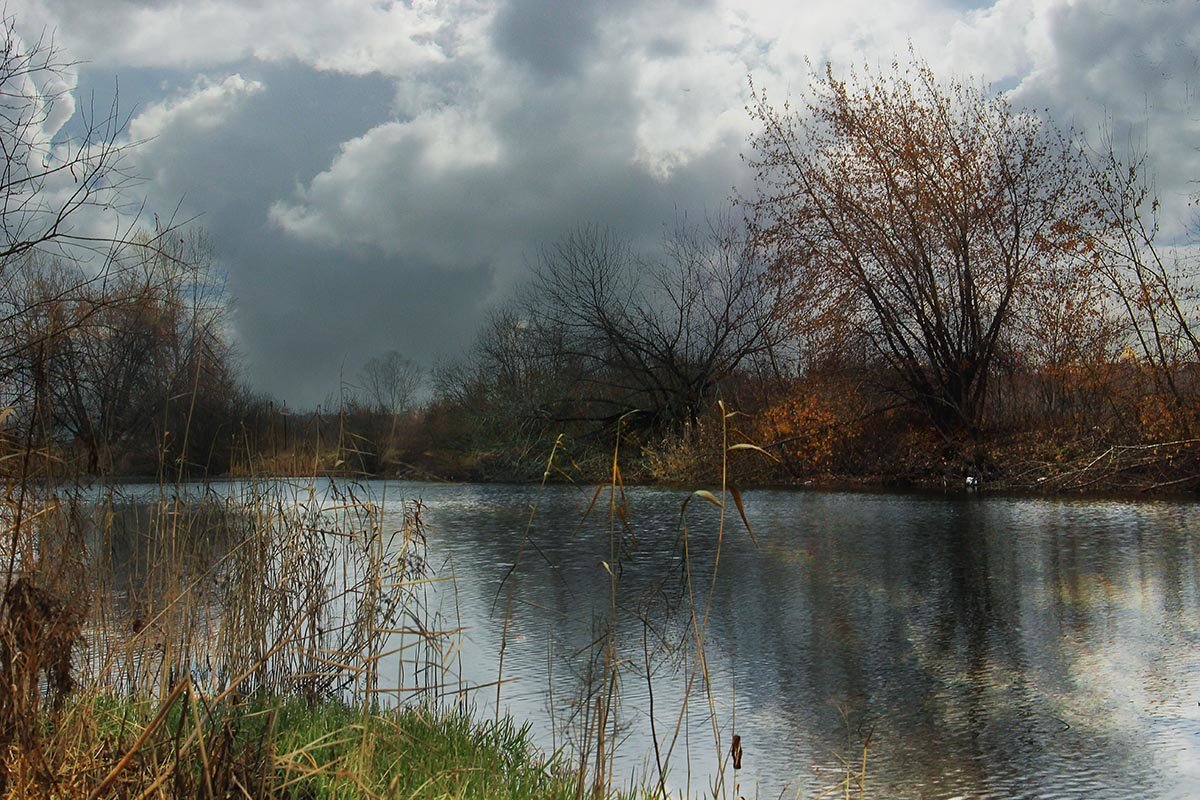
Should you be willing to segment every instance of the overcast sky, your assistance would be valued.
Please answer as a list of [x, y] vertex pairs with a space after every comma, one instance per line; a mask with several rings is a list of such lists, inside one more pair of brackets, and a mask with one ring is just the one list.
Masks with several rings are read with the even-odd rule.
[[649, 249], [680, 213], [699, 215], [728, 203], [738, 186], [749, 192], [740, 159], [751, 124], [745, 110], [749, 75], [776, 100], [804, 89], [807, 59], [836, 66], [886, 64], [912, 46], [936, 71], [973, 76], [1095, 137], [1104, 125], [1149, 151], [1166, 204], [1168, 230], [1180, 231], [1200, 170], [1200, 4], [1194, 0], [1001, 0], [995, 4], [928, 0], [892, 4], [875, 0], [654, 2], [551, 0], [9, 0], [8, 9], [27, 38], [49, 29], [66, 55], [79, 61], [76, 98], [119, 96], [132, 139], [145, 140], [133, 157], [151, 208], [165, 214], [178, 205], [208, 231], [236, 302], [235, 327], [249, 382], [298, 408], [317, 404], [375, 353], [395, 348], [427, 366], [468, 346], [483, 311], [513, 290], [540, 246], [583, 222], [607, 226]]

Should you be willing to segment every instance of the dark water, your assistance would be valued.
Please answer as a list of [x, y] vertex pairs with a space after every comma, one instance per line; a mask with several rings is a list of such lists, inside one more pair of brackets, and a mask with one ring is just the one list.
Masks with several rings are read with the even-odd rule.
[[[520, 720], [530, 720], [537, 740], [548, 749], [562, 745], [594, 641], [610, 613], [611, 573], [619, 576], [615, 639], [621, 661], [617, 779], [656, 777], [654, 730], [672, 789], [700, 795], [722, 778], [721, 759], [734, 732], [742, 737], [745, 767], [736, 773], [725, 763], [723, 792], [748, 797], [811, 797], [843, 777], [839, 758], [858, 763], [866, 743], [869, 798], [1200, 798], [1200, 504], [1123, 502], [766, 491], [744, 493], [757, 547], [733, 511], [719, 534], [719, 509], [696, 498], [688, 506], [688, 563], [682, 558], [681, 490], [630, 490], [627, 525], [609, 518], [606, 493], [585, 519], [594, 489], [392, 483], [370, 486], [396, 515], [401, 499], [420, 498], [426, 507], [430, 561], [437, 573], [455, 580], [430, 587], [444, 620], [466, 628], [459, 647], [447, 659], [455, 680], [467, 686], [494, 682], [510, 587], [513, 601], [499, 703]], [[711, 692], [697, 679], [685, 690], [697, 662], [684, 579], [689, 564], [697, 610], [712, 606], [704, 643]], [[493, 714], [496, 692], [493, 686], [468, 695], [478, 714]]]
[[[746, 492], [745, 503], [759, 546], [755, 547], [735, 516], [726, 522], [706, 639], [713, 702], [694, 685], [682, 733], [670, 761], [670, 785], [702, 792], [718, 772], [709, 707], [714, 707], [723, 750], [736, 730], [746, 753], [737, 781], [746, 797], [808, 796], [839, 779], [838, 757], [857, 759], [869, 734], [868, 783], [874, 797], [1195, 798], [1200, 790], [1200, 507], [1186, 504], [925, 497], [780, 491]], [[607, 616], [610, 578], [601, 561], [613, 564], [605, 496], [581, 526], [592, 491], [492, 486], [408, 486], [428, 504], [431, 560], [456, 574], [458, 613], [468, 630], [462, 677], [476, 683], [495, 679], [500, 617], [508, 595], [499, 582], [521, 551], [531, 504], [538, 506], [515, 580], [515, 601], [501, 702], [518, 717], [532, 720], [544, 743], [550, 738], [549, 692], [560, 720], [586, 654], [570, 658], [596, 636], [595, 619]], [[628, 523], [638, 539], [620, 574], [621, 601], [633, 607], [666, 576], [666, 595], [681, 575], [680, 508], [683, 491], [632, 490]], [[621, 717], [628, 726], [619, 769], [654, 772], [640, 623], [630, 608], [619, 615], [618, 647], [631, 664], [623, 676]], [[656, 723], [661, 751], [678, 725], [689, 663], [653, 656]], [[688, 513], [693, 583], [707, 585], [717, 546], [716, 507], [693, 500]], [[686, 609], [668, 618], [660, 604], [650, 610], [664, 631], [685, 629]]]

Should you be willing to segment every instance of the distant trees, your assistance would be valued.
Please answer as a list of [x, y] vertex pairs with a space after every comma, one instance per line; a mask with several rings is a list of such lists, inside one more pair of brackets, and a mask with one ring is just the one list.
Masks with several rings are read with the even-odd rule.
[[528, 452], [565, 429], [588, 435], [609, 430], [623, 417], [628, 429], [653, 436], [693, 436], [704, 411], [720, 395], [722, 382], [770, 350], [781, 339], [782, 329], [761, 279], [763, 266], [741, 230], [727, 219], [712, 219], [702, 226], [680, 224], [653, 258], [633, 253], [627, 242], [596, 226], [578, 228], [541, 250], [530, 281], [521, 288], [515, 301], [492, 315], [483, 328], [470, 358], [441, 369], [435, 384], [438, 398], [456, 403], [486, 431], [508, 431], [514, 436], [506, 446], [513, 452]]
[[100, 276], [92, 275], [84, 265], [58, 258], [28, 255], [9, 285], [21, 313], [9, 319], [4, 339], [15, 344], [3, 363], [10, 403], [49, 441], [73, 442], [85, 451], [89, 472], [113, 468], [222, 469], [227, 465], [242, 391], [236, 376], [226, 328], [227, 298], [209, 263], [207, 244], [195, 235], [153, 248], [135, 247], [121, 253]]
[[610, 233], [593, 228], [580, 228], [543, 250], [521, 307], [531, 329], [553, 337], [559, 351], [579, 365], [579, 398], [594, 420], [609, 421], [636, 411], [644, 427], [678, 433], [695, 429], [700, 413], [717, 397], [721, 382], [753, 358], [765, 355], [782, 336], [770, 293], [764, 291], [762, 262], [741, 231], [724, 218], [699, 226], [680, 225], [666, 241], [658, 258], [638, 257]]
[[424, 373], [419, 366], [396, 351], [392, 350], [372, 357], [365, 363], [360, 373], [361, 391], [366, 402], [375, 412], [397, 416], [402, 416], [412, 409]]
[[940, 82], [926, 64], [894, 65], [892, 74], [854, 73], [842, 81], [829, 69], [812, 75], [802, 108], [774, 107], [757, 91], [751, 113], [761, 127], [750, 139], [757, 192], [750, 203], [754, 240], [770, 260], [773, 283], [790, 299], [786, 314], [794, 332], [830, 350], [854, 350], [883, 364], [895, 380], [894, 389], [923, 408], [939, 429], [977, 431], [984, 417], [989, 384], [1019, 319], [1040, 290], [1069, 289], [1094, 265], [1090, 227], [1098, 223], [1085, 160], [1075, 142], [1043, 116], [1014, 110], [1004, 98], [958, 81]]
[[359, 371], [357, 386], [343, 386], [341, 397], [325, 407], [338, 409], [338, 426], [337, 430], [339, 459], [354, 464], [355, 468], [370, 472], [384, 471], [401, 459], [402, 454], [398, 434], [408, 428], [409, 417], [417, 408], [417, 396], [423, 380], [423, 369], [395, 350], [370, 357]]
[[535, 473], [538, 463], [543, 462], [556, 435], [568, 427], [578, 428], [579, 422], [573, 419], [581, 373], [579, 363], [564, 351], [556, 331], [540, 329], [526, 319], [515, 304], [493, 310], [484, 320], [469, 351], [459, 358], [439, 365], [433, 374], [433, 403], [428, 416], [436, 422], [440, 446], [451, 451], [496, 454], [508, 474]]

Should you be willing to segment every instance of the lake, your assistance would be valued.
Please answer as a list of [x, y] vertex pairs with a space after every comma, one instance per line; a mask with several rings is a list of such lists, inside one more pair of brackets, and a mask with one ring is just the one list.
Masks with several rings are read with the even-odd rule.
[[[586, 737], [584, 708], [594, 715], [609, 688], [617, 694], [615, 781], [658, 780], [660, 762], [672, 792], [753, 797], [810, 797], [843, 779], [843, 760], [857, 770], [866, 751], [868, 796], [893, 798], [1194, 798], [1200, 791], [1200, 507], [1190, 503], [761, 490], [743, 493], [752, 538], [731, 501], [722, 528], [719, 507], [696, 496], [680, 514], [688, 492], [661, 488], [630, 488], [621, 513], [612, 512], [608, 489], [568, 487], [366, 482], [363, 488], [384, 503], [385, 525], [400, 514], [402, 501], [421, 500], [433, 574], [452, 579], [427, 585], [428, 601], [446, 626], [464, 630], [441, 657], [447, 671], [443, 702], [464, 701], [481, 717], [500, 709], [531, 723], [535, 739], [549, 751]], [[383, 683], [408, 684], [412, 666], [396, 661], [384, 667]], [[743, 768], [735, 771], [726, 756], [734, 733], [742, 740]], [[243, 484], [229, 483], [220, 490], [235, 495]]]

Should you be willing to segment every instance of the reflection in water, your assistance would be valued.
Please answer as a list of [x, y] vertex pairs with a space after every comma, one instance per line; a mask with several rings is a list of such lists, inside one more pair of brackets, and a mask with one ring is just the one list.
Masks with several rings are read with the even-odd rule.
[[[1200, 790], [1200, 656], [1199, 507], [1179, 504], [1025, 500], [763, 491], [745, 495], [760, 549], [731, 524], [722, 545], [707, 646], [718, 723], [725, 748], [736, 726], [747, 755], [738, 779], [746, 796], [775, 797], [784, 789], [806, 796], [837, 779], [837, 756], [854, 756], [870, 733], [869, 786], [885, 797], [1194, 797]], [[460, 677], [476, 684], [494, 680], [499, 624], [493, 606], [504, 573], [517, 557], [531, 502], [539, 506], [517, 583], [519, 603], [507, 656], [503, 704], [519, 717], [534, 719], [546, 745], [562, 744], [547, 708], [572, 692], [578, 664], [568, 657], [588, 646], [607, 599], [608, 525], [602, 516], [581, 525], [591, 492], [504, 487], [412, 485], [429, 507], [431, 562], [454, 567], [458, 612], [469, 632]], [[623, 597], [631, 607], [664, 576], [679, 576], [679, 492], [643, 488], [632, 493], [632, 520], [639, 546], [622, 574]], [[633, 665], [624, 680], [622, 714], [628, 726], [621, 768], [654, 776], [640, 623], [628, 613], [618, 638]], [[678, 789], [704, 790], [719, 770], [704, 693], [696, 689], [687, 704], [667, 783]], [[656, 728], [664, 749], [680, 719], [684, 680], [691, 666], [685, 652], [672, 660], [658, 656], [654, 687]], [[689, 535], [694, 574], [706, 576], [716, 551], [715, 509], [691, 507]], [[667, 638], [681, 634], [685, 616], [661, 624]], [[484, 708], [493, 698], [482, 692], [475, 700]]]
[[[688, 542], [697, 606], [713, 603], [705, 641], [712, 696], [698, 682], [684, 698], [686, 681], [696, 668], [683, 598], [680, 523], [682, 492], [651, 488], [631, 490], [632, 556], [618, 567], [621, 586], [618, 644], [624, 662], [618, 776], [656, 777], [653, 731], [668, 765], [668, 787], [698, 793], [711, 786], [723, 768], [712, 739], [714, 711], [723, 757], [736, 730], [745, 752], [738, 793], [747, 797], [808, 796], [839, 779], [838, 757], [856, 758], [869, 736], [868, 795], [902, 798], [1192, 798], [1200, 793], [1200, 508], [1191, 504], [968, 498], [778, 491], [746, 492], [745, 501], [760, 547], [732, 523], [718, 543], [715, 507], [698, 502], [688, 506]], [[579, 679], [608, 606], [609, 523], [602, 509], [583, 519], [593, 493], [582, 489], [395, 483], [370, 487], [399, 514], [401, 497], [425, 502], [431, 567], [454, 581], [435, 585], [442, 616], [467, 630], [450, 662], [463, 686], [495, 682], [506, 590], [501, 581], [519, 556], [500, 703], [517, 718], [532, 720], [539, 743], [552, 749], [564, 743]], [[466, 694], [481, 715], [494, 713], [495, 688]], [[719, 548], [719, 571], [710, 593], [709, 576]], [[399, 684], [407, 678], [397, 663], [390, 678]]]

